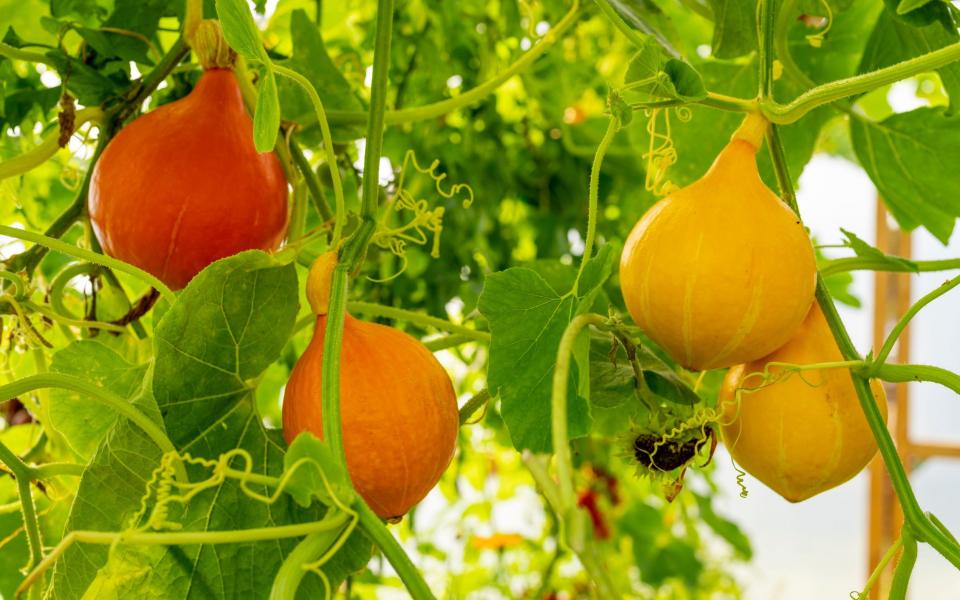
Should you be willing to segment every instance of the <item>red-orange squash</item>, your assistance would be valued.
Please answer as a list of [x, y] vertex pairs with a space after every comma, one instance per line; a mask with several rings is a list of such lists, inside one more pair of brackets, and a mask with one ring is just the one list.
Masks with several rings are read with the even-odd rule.
[[[428, 349], [413, 337], [391, 327], [362, 321], [346, 314], [340, 363], [340, 403], [344, 445], [348, 469], [354, 486], [375, 513], [384, 518], [395, 519], [405, 514], [436, 485], [453, 456], [459, 424], [455, 392], [448, 374]], [[317, 317], [315, 332], [309, 345], [294, 367], [286, 387], [283, 405], [283, 434], [289, 444], [300, 432], [309, 431], [322, 439], [321, 380], [323, 346], [327, 323], [326, 302], [335, 255], [331, 253], [320, 257], [312, 269], [308, 283], [308, 295]]]
[[89, 194], [89, 211], [93, 230], [106, 253], [153, 274], [173, 289], [183, 288], [202, 268], [219, 259], [250, 249], [272, 250], [280, 244], [287, 225], [287, 181], [275, 153], [258, 153], [254, 147], [252, 122], [244, 106], [233, 70], [222, 68], [207, 69], [188, 96], [147, 113], [131, 122], [108, 144], [93, 170]]

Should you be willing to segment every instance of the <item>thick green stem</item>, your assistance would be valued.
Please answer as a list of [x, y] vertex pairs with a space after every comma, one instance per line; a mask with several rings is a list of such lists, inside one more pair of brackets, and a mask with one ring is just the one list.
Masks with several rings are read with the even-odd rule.
[[164, 283], [152, 275], [134, 266], [101, 254], [72, 245], [55, 238], [36, 233], [0, 225], [0, 234], [19, 239], [36, 243], [69, 256], [107, 267], [133, 276], [145, 282], [159, 291], [172, 305], [176, 300], [176, 296]]
[[334, 216], [330, 209], [322, 190], [320, 183], [316, 174], [313, 170], [295, 139], [291, 139], [290, 144], [290, 150], [292, 158], [297, 168], [301, 173], [313, 199], [315, 207], [323, 220], [327, 221], [331, 220]]
[[[304, 89], [309, 96], [320, 125], [326, 161], [329, 169], [334, 191], [336, 207], [336, 217], [332, 243], [333, 247], [337, 247], [342, 237], [343, 226], [346, 219], [345, 202], [339, 170], [334, 149], [332, 136], [324, 107], [316, 89], [310, 81], [297, 72], [278, 65], [273, 65], [274, 71], [295, 81]], [[387, 42], [387, 53], [389, 56], [389, 36]]]
[[371, 90], [370, 110], [364, 149], [364, 164], [361, 200], [361, 217], [372, 217], [376, 214], [379, 189], [379, 172], [385, 119], [386, 95], [391, 53], [390, 54], [393, 18], [393, 0], [378, 0], [376, 32]]
[[[960, 568], [960, 545], [942, 534], [925, 516], [919, 505], [895, 446], [866, 377], [861, 374], [851, 372], [851, 377], [862, 409], [877, 445], [906, 520], [917, 538], [929, 543], [954, 565]], [[822, 276], [818, 275], [816, 293], [816, 298], [845, 360], [862, 360], [842, 322]], [[771, 158], [783, 198], [799, 217], [795, 193], [777, 128], [774, 124], [769, 128], [767, 138]]]
[[606, 153], [621, 124], [618, 118], [611, 116], [607, 129], [597, 148], [592, 165], [589, 182], [588, 199], [588, 222], [584, 250], [577, 275], [572, 288], [572, 293], [577, 294], [579, 281], [583, 275], [585, 268], [591, 257], [596, 236], [597, 218], [599, 199], [599, 183], [601, 167]]
[[488, 389], [484, 389], [469, 400], [459, 411], [459, 424], [462, 426], [467, 423], [477, 410], [487, 405], [490, 399], [490, 394]]
[[350, 518], [346, 512], [337, 511], [326, 519], [333, 525], [339, 524], [339, 527], [313, 533], [307, 536], [288, 554], [277, 573], [268, 600], [294, 600], [301, 582], [308, 571], [303, 566], [313, 561], [329, 549], [343, 532]]
[[43, 558], [43, 548], [35, 506], [33, 499], [31, 485], [32, 470], [4, 444], [0, 441], [0, 459], [10, 470], [16, 478], [20, 503], [30, 554], [30, 562], [26, 568], [30, 568], [40, 564]]
[[356, 506], [358, 513], [360, 526], [381, 550], [406, 587], [408, 592], [414, 600], [432, 600], [434, 596], [416, 567], [400, 545], [380, 519], [362, 500], [358, 499]]
[[[81, 378], [61, 373], [47, 373], [22, 378], [4, 385], [0, 385], [0, 403], [35, 390], [50, 388], [66, 389], [80, 393], [89, 399], [104, 405], [129, 420], [142, 430], [163, 452], [176, 452], [176, 448], [169, 439], [162, 427], [158, 425], [134, 406], [127, 400]], [[181, 464], [177, 462], [178, 479], [184, 482], [188, 480]]]
[[[508, 68], [496, 76], [480, 85], [465, 92], [454, 98], [414, 108], [385, 112], [384, 124], [390, 125], [420, 121], [438, 117], [478, 102], [483, 99], [507, 81], [531, 65], [557, 42], [561, 37], [576, 21], [579, 11], [579, 0], [573, 3], [567, 14], [551, 29], [545, 34], [541, 40]], [[344, 125], [348, 124], [357, 125], [367, 122], [366, 113], [358, 112], [330, 111], [328, 117], [331, 123]]]
[[893, 348], [896, 342], [913, 317], [922, 309], [934, 300], [945, 294], [960, 284], [960, 275], [946, 282], [931, 292], [924, 296], [910, 307], [895, 325], [884, 342], [881, 348], [878, 352], [873, 362], [876, 367], [883, 365]]
[[570, 368], [573, 352], [573, 347], [579, 334], [590, 325], [601, 325], [608, 321], [606, 317], [596, 314], [585, 314], [577, 316], [570, 322], [561, 338], [557, 353], [557, 359], [552, 381], [551, 412], [551, 428], [557, 475], [559, 483], [559, 506], [555, 508], [564, 519], [575, 507], [575, 498], [572, 461], [570, 452], [567, 417], [567, 394]]
[[760, 0], [758, 15], [758, 35], [759, 89], [758, 96], [761, 103], [768, 99], [772, 100], [773, 84], [773, 58], [772, 47], [775, 19], [775, 11], [772, 0]]
[[0, 41], [0, 56], [15, 60], [34, 63], [41, 64], [56, 68], [57, 64], [45, 55], [40, 53], [19, 49]]
[[915, 58], [864, 74], [851, 77], [814, 87], [787, 104], [780, 104], [771, 100], [761, 101], [761, 108], [765, 116], [773, 123], [782, 124], [793, 123], [815, 108], [845, 98], [868, 92], [881, 86], [897, 82], [919, 74], [935, 70], [960, 60], [960, 43], [955, 43]]
[[952, 390], [960, 396], [960, 375], [944, 368], [927, 365], [903, 364], [887, 364], [872, 369], [869, 365], [864, 367], [864, 372], [869, 371], [875, 377], [884, 381], [898, 383], [926, 381], [939, 384]]
[[460, 334], [453, 334], [423, 342], [425, 347], [432, 352], [436, 352], [450, 348], [477, 341], [473, 337]]
[[491, 338], [488, 332], [480, 331], [463, 326], [455, 324], [447, 320], [417, 312], [405, 310], [400, 308], [367, 302], [353, 301], [346, 304], [349, 311], [375, 316], [379, 316], [416, 324], [425, 327], [430, 327], [464, 336], [476, 341], [489, 343]]
[[346, 264], [341, 262], [334, 268], [331, 278], [331, 287], [323, 347], [323, 354], [321, 370], [321, 404], [323, 432], [324, 439], [330, 447], [339, 468], [346, 470], [346, 460], [343, 445], [340, 403], [340, 364], [345, 316], [346, 298], [349, 278]]
[[901, 555], [896, 567], [892, 581], [888, 600], [905, 600], [910, 578], [916, 563], [918, 550], [917, 541], [908, 527], [904, 527], [901, 533], [901, 538], [903, 542]]
[[803, 73], [794, 61], [789, 48], [789, 39], [788, 30], [790, 23], [796, 21], [793, 17], [797, 0], [784, 0], [777, 13], [773, 43], [777, 58], [783, 66], [786, 74], [791, 77], [806, 88], [814, 88], [817, 84]]
[[[855, 256], [828, 260], [820, 268], [821, 275], [825, 277], [839, 273], [860, 270], [866, 270], [890, 272], [915, 272], [909, 265], [892, 261]], [[931, 272], [960, 269], [960, 259], [943, 259], [939, 260], [913, 261], [917, 272]]]
[[330, 520], [321, 520], [314, 522], [247, 529], [212, 531], [158, 532], [117, 532], [76, 530], [66, 534], [63, 538], [24, 579], [16, 590], [18, 594], [33, 586], [46, 570], [50, 568], [63, 553], [75, 543], [85, 543], [101, 545], [110, 545], [125, 544], [135, 546], [172, 546], [222, 544], [234, 544], [302, 537], [317, 532], [339, 528], [341, 523]]
[[42, 480], [60, 476], [77, 477], [82, 476], [85, 469], [83, 465], [63, 462], [65, 463], [48, 463], [31, 468], [32, 479]]

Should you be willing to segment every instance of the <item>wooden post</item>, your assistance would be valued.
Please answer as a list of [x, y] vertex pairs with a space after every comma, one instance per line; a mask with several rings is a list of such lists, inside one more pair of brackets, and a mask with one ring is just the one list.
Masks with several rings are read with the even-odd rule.
[[[870, 464], [868, 558], [867, 573], [871, 573], [887, 550], [898, 537], [903, 521], [903, 516], [879, 454]], [[875, 272], [873, 336], [874, 351], [878, 351], [888, 332], [910, 305], [910, 273]], [[888, 400], [889, 416], [888, 426], [892, 429], [895, 442], [902, 460], [906, 458], [909, 445], [909, 389], [906, 383], [884, 385]], [[911, 234], [890, 227], [887, 212], [878, 196], [876, 210], [876, 247], [884, 252], [908, 258], [912, 255]], [[870, 598], [876, 600], [887, 599], [893, 568], [887, 568], [871, 591]], [[902, 334], [895, 353], [897, 362], [909, 363], [909, 326]], [[905, 460], [904, 465], [909, 475], [911, 468], [910, 460]]]

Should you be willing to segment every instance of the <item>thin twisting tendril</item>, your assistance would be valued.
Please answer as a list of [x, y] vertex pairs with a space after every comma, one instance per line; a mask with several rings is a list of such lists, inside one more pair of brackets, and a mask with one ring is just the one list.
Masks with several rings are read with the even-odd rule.
[[[675, 184], [665, 179], [667, 169], [677, 162], [678, 156], [674, 146], [671, 134], [670, 111], [659, 108], [652, 108], [644, 111], [648, 118], [646, 130], [649, 137], [649, 149], [642, 156], [647, 162], [645, 181], [645, 189], [658, 196], [666, 195], [679, 188]], [[691, 114], [688, 108], [686, 111], [677, 113], [681, 121], [689, 120]], [[663, 117], [664, 134], [658, 131], [658, 123], [661, 113]]]
[[[188, 454], [166, 453], [148, 481], [146, 494], [141, 498], [140, 509], [133, 515], [128, 533], [137, 533], [149, 530], [180, 529], [183, 525], [169, 520], [170, 505], [174, 503], [185, 505], [193, 498], [202, 492], [222, 484], [228, 477], [239, 481], [241, 491], [250, 499], [269, 505], [275, 503], [285, 492], [294, 474], [302, 468], [309, 467], [315, 468], [321, 478], [333, 504], [348, 514], [353, 513], [334, 493], [319, 463], [309, 458], [302, 458], [284, 470], [272, 494], [265, 495], [250, 489], [248, 479], [253, 474], [253, 458], [245, 449], [231, 449], [214, 460], [197, 457]], [[176, 480], [174, 466], [176, 460], [186, 465], [201, 466], [212, 470], [211, 476], [205, 480], [185, 483]], [[238, 457], [244, 463], [240, 469], [235, 469], [231, 466]], [[147, 516], [149, 501], [152, 496], [156, 500], [148, 518]], [[135, 525], [146, 517], [146, 522], [141, 527]], [[182, 493], [174, 494], [175, 487]]]
[[[464, 208], [469, 208], [474, 200], [474, 192], [468, 183], [453, 183], [445, 190], [443, 184], [447, 177], [447, 173], [436, 173], [441, 161], [435, 160], [426, 168], [419, 165], [414, 150], [407, 150], [401, 169], [392, 203], [383, 213], [377, 233], [373, 239], [373, 243], [397, 256], [401, 261], [401, 267], [396, 273], [384, 279], [371, 279], [380, 282], [388, 281], [400, 275], [406, 270], [408, 263], [405, 253], [408, 243], [426, 246], [432, 242], [430, 255], [434, 258], [439, 258], [440, 244], [445, 208], [441, 206], [432, 208], [426, 200], [415, 198], [405, 186], [408, 167], [433, 180], [436, 193], [442, 198], [447, 199], [464, 196], [462, 204]], [[413, 213], [412, 219], [405, 224], [392, 228], [385, 224], [393, 212], [401, 213], [408, 210]]]

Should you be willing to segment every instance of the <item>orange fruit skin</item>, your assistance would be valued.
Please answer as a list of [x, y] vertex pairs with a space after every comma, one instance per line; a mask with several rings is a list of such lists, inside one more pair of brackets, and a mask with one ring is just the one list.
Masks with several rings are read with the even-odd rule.
[[[459, 423], [456, 396], [449, 376], [430, 351], [413, 337], [390, 327], [358, 320], [348, 314], [345, 321], [341, 359], [340, 395], [343, 438], [348, 470], [355, 488], [378, 516], [389, 519], [401, 517], [436, 485], [454, 455]], [[308, 431], [323, 439], [321, 396], [321, 369], [327, 316], [320, 315], [311, 342], [294, 367], [286, 387], [282, 412], [284, 436], [289, 444], [301, 432]]]
[[736, 139], [727, 144], [703, 178], [657, 202], [636, 224], [625, 243], [620, 262], [620, 284], [626, 306], [636, 324], [685, 368], [700, 370], [725, 367], [760, 358], [784, 344], [800, 326], [813, 301], [817, 269], [812, 245], [803, 227], [792, 211], [761, 181], [755, 159], [756, 147], [744, 140]]
[[143, 115], [129, 124], [107, 145], [92, 174], [88, 206], [93, 229], [105, 252], [155, 275], [174, 290], [184, 287], [197, 273], [212, 262], [247, 249], [274, 250], [282, 240], [287, 224], [287, 181], [275, 153], [258, 153], [254, 147], [252, 122], [245, 109], [233, 70], [209, 69], [188, 96]]
[[[862, 410], [848, 369], [821, 369], [798, 372], [765, 387], [760, 387], [760, 376], [749, 377], [749, 373], [762, 372], [769, 361], [802, 365], [843, 360], [819, 306], [815, 304], [797, 333], [787, 344], [762, 359], [730, 369], [723, 383], [720, 399], [723, 415], [721, 426], [722, 439], [736, 462], [745, 470], [789, 501], [799, 502], [846, 482], [862, 470], [876, 453], [877, 446]], [[879, 408], [886, 421], [887, 405], [885, 393], [879, 381], [873, 380], [870, 385]], [[738, 385], [742, 387], [740, 406], [737, 411], [735, 396]], [[770, 367], [771, 374], [781, 372], [782, 367]]]

